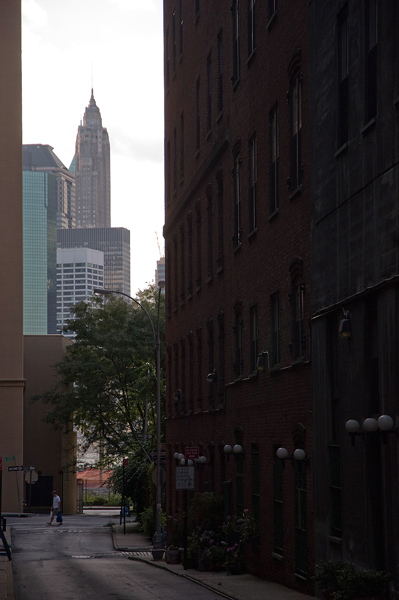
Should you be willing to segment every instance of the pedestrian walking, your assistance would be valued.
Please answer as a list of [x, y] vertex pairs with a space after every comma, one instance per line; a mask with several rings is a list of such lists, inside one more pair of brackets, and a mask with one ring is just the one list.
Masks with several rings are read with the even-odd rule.
[[62, 525], [61, 501], [61, 500], [59, 496], [56, 491], [52, 492], [53, 497], [53, 501], [51, 511], [51, 515], [50, 522], [48, 522], [48, 525], [51, 525], [54, 518], [56, 518], [58, 525]]

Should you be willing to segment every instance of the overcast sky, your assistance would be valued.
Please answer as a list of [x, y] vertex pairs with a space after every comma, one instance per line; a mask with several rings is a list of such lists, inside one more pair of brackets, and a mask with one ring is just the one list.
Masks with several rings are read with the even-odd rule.
[[164, 250], [162, 231], [164, 215], [163, 152], [163, 59], [162, 0], [38, 0], [22, 0], [23, 144], [49, 144], [62, 162], [69, 168], [74, 154], [77, 130], [90, 99], [92, 86], [97, 105], [101, 113], [103, 125], [108, 130], [111, 148], [111, 226], [129, 228], [131, 239], [131, 291], [133, 295], [154, 279], [156, 262], [160, 257], [156, 233], [163, 256]]

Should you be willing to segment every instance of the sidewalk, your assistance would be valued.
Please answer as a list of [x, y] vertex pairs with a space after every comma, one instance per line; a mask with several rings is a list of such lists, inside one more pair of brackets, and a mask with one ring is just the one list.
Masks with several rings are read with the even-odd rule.
[[224, 572], [201, 572], [194, 569], [184, 570], [182, 565], [167, 564], [165, 560], [154, 561], [151, 553], [152, 547], [147, 538], [140, 533], [132, 523], [126, 523], [126, 535], [123, 525], [113, 525], [113, 538], [115, 550], [131, 553], [129, 559], [143, 561], [155, 567], [164, 569], [174, 573], [179, 576], [185, 577], [211, 589], [232, 600], [307, 600], [313, 597], [298, 592], [277, 584], [247, 574], [239, 575], [229, 575]]

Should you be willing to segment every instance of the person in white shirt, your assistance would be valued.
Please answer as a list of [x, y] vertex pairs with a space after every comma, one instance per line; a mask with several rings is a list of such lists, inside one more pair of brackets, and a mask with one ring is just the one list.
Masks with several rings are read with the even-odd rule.
[[[51, 525], [54, 518], [60, 513], [61, 507], [61, 500], [59, 496], [56, 491], [52, 491], [53, 498], [53, 502], [51, 512], [51, 517], [50, 521], [47, 525]], [[61, 520], [58, 525], [62, 525], [62, 517]]]

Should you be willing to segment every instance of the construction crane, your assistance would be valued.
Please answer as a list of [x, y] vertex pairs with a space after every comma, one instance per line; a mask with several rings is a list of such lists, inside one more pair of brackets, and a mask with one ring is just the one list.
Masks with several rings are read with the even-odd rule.
[[161, 251], [159, 240], [158, 234], [156, 231], [155, 233], [157, 241], [158, 248], [159, 252], [160, 258], [163, 258], [163, 255]]

